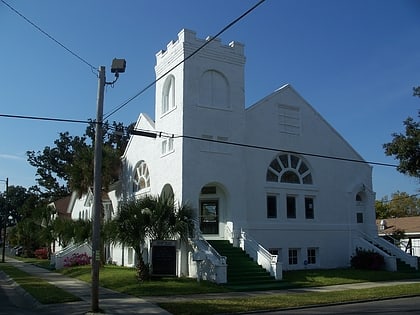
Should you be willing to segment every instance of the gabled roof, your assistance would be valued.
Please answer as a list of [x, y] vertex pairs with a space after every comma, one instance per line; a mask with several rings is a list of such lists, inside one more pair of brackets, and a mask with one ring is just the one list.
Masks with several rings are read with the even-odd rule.
[[[87, 193], [86, 195], [85, 193], [85, 198], [84, 205], [85, 207], [89, 207], [93, 205], [94, 201], [94, 194], [92, 189], [89, 189]], [[110, 200], [108, 193], [104, 191], [102, 191], [102, 196], [101, 198], [102, 202], [106, 202]]]
[[376, 220], [377, 225], [379, 234], [392, 234], [396, 230], [403, 230], [406, 235], [412, 234], [416, 234], [420, 235], [420, 216], [414, 216], [410, 217], [392, 218], [380, 220]]
[[71, 195], [65, 197], [55, 201], [49, 204], [49, 206], [53, 207], [56, 210], [58, 218], [59, 217], [66, 218], [70, 219], [71, 218], [71, 214], [72, 213], [68, 212], [71, 199]]
[[[155, 129], [155, 122], [148, 115], [144, 113], [140, 113], [134, 128], [138, 130], [154, 131]], [[123, 160], [127, 156], [127, 152], [134, 137], [131, 135], [122, 157]]]
[[[361, 161], [365, 161], [364, 159], [353, 147], [328, 121], [309, 103], [295, 90], [291, 84], [285, 84], [270, 94], [269, 94], [263, 98], [247, 108], [245, 110], [248, 115], [252, 115], [253, 110], [258, 110], [258, 108], [264, 108], [266, 105], [282, 95], [292, 97], [292, 99], [299, 100], [304, 104], [305, 104], [308, 109], [313, 112], [315, 116], [319, 118], [330, 130], [334, 134], [351, 150], [357, 159]], [[286, 104], [289, 106], [294, 106], [294, 104]]]

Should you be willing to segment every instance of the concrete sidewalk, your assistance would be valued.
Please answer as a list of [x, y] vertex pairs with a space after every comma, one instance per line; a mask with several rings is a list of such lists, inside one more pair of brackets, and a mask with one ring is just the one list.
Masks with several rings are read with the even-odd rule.
[[[6, 256], [6, 262], [13, 266], [42, 279], [80, 298], [82, 301], [48, 305], [39, 304], [36, 300], [3, 274], [0, 280], [2, 287], [10, 299], [14, 304], [40, 314], [83, 314], [88, 313], [91, 308], [91, 287], [89, 283], [76, 279], [29, 264], [14, 259]], [[104, 288], [99, 288], [99, 307], [107, 314], [159, 314], [170, 315], [170, 313], [154, 304], [143, 299], [123, 294]]]

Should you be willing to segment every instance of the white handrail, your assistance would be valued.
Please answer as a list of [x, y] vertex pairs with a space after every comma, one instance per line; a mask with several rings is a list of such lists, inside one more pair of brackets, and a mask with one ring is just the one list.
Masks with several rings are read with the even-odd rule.
[[411, 266], [417, 270], [418, 270], [418, 262], [417, 257], [409, 255], [398, 247], [391, 243], [378, 236], [374, 237], [360, 231], [360, 233], [364, 239], [370, 242], [376, 246], [379, 246], [384, 248], [387, 250], [394, 256], [409, 264]]
[[272, 254], [254, 239], [247, 233], [241, 229], [240, 246], [245, 252], [251, 256], [251, 258], [259, 264], [278, 280], [282, 279], [282, 266], [281, 262], [278, 262], [278, 255], [274, 255]]
[[201, 278], [218, 283], [227, 283], [227, 270], [226, 257], [219, 254], [207, 241], [203, 236], [199, 227], [198, 222], [194, 221], [195, 225], [194, 238], [190, 240], [192, 246], [194, 250], [193, 257], [197, 264], [197, 278], [200, 279]]

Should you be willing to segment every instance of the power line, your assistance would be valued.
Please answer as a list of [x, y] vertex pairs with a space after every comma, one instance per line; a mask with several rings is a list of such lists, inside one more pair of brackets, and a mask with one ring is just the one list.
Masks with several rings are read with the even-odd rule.
[[[353, 159], [341, 157], [330, 156], [299, 151], [285, 150], [278, 148], [233, 142], [199, 137], [186, 135], [177, 135], [161, 131], [155, 131], [136, 129], [131, 131], [130, 134], [155, 138], [159, 137], [176, 138], [182, 138], [200, 141], [203, 141], [241, 147], [255, 149], [272, 151], [277, 152], [283, 152], [292, 154], [303, 155], [321, 158], [344, 161], [375, 165], [379, 166], [392, 167], [396, 168], [398, 165], [388, 163], [369, 161]], [[96, 121], [90, 120], [82, 120], [58, 118], [18, 115], [0, 114], [0, 117], [19, 119], [35, 120], [61, 122], [72, 123], [96, 124]], [[112, 130], [114, 126], [110, 126]], [[127, 127], [123, 128], [127, 130]]]
[[287, 150], [271, 147], [240, 143], [220, 140], [197, 137], [195, 136], [170, 134], [165, 132], [159, 131], [141, 130], [137, 129], [132, 132], [132, 134], [137, 135], [155, 138], [159, 136], [160, 137], [175, 138], [183, 138], [188, 139], [222, 144], [241, 147], [254, 149], [288, 153], [292, 154], [309, 156], [314, 157], [335, 160], [367, 164], [375, 165], [379, 166], [392, 167], [396, 168], [398, 165], [388, 163], [369, 161], [348, 158], [342, 157], [331, 156], [320, 154], [297, 151]]
[[94, 66], [79, 55], [77, 54], [73, 51], [57, 40], [56, 39], [27, 18], [21, 13], [5, 1], [4, 0], [0, 0], [1, 2], [11, 10], [30, 24], [40, 32], [46, 36], [60, 46], [79, 60], [90, 67], [92, 71], [94, 70], [98, 72], [98, 68]]
[[194, 51], [188, 56], [168, 70], [137, 93], [124, 102], [109, 113], [105, 114], [104, 119], [108, 118], [120, 110], [128, 104], [146, 91], [153, 86], [160, 80], [176, 68], [185, 62], [196, 54], [211, 42], [217, 38], [223, 33], [250, 13], [254, 10], [266, 0], [261, 0], [253, 6], [240, 16], [231, 22], [215, 35], [213, 36], [207, 41]]
[[62, 118], [54, 118], [46, 117], [32, 116], [16, 115], [4, 114], [0, 114], [0, 117], [8, 118], [21, 119], [33, 120], [50, 121], [60, 122], [75, 123], [81, 123], [85, 124], [96, 123], [95, 121], [87, 120], [66, 119]]

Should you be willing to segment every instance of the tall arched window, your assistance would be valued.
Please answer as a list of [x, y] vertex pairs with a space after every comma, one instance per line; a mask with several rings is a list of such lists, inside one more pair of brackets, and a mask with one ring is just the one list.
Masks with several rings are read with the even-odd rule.
[[150, 187], [150, 176], [149, 171], [147, 165], [144, 161], [141, 161], [136, 167], [134, 171], [133, 182], [133, 192], [138, 192], [146, 188]]
[[170, 75], [166, 80], [163, 86], [162, 95], [162, 114], [163, 114], [175, 108], [175, 79], [173, 75]]
[[279, 154], [276, 158], [272, 160], [267, 170], [266, 177], [267, 182], [293, 183], [291, 184], [312, 184], [313, 182], [311, 172], [309, 168], [306, 164], [300, 157], [290, 154]]
[[200, 79], [199, 88], [199, 104], [202, 105], [217, 108], [226, 109], [230, 107], [229, 96], [229, 85], [227, 80], [223, 74], [217, 71], [213, 70], [209, 70], [204, 72]]

